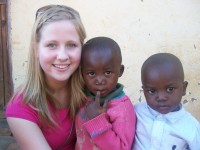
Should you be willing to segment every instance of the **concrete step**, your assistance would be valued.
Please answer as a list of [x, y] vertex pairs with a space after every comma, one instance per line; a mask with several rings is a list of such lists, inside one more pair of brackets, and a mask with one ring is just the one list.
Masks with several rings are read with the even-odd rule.
[[12, 134], [9, 128], [7, 121], [5, 117], [1, 117], [3, 118], [0, 118], [0, 150], [20, 150], [18, 145], [17, 145], [16, 141], [12, 135]]

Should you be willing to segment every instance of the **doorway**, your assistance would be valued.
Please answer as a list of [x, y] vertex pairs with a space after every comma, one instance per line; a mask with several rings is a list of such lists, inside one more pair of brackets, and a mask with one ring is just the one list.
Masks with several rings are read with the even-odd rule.
[[12, 93], [13, 86], [11, 72], [11, 66], [10, 55], [8, 47], [8, 24], [7, 5], [7, 0], [0, 0], [0, 109], [1, 115], [0, 117], [2, 117], [3, 113], [2, 113], [5, 109], [5, 107], [10, 98], [10, 97]]

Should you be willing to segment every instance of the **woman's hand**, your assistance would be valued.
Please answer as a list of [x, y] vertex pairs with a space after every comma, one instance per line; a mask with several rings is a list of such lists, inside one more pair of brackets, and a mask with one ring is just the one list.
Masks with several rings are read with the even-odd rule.
[[86, 104], [85, 108], [85, 112], [88, 119], [90, 120], [96, 117], [102, 113], [107, 111], [108, 104], [108, 100], [105, 100], [103, 106], [100, 105], [100, 93], [98, 90], [95, 97], [95, 100], [90, 102]]

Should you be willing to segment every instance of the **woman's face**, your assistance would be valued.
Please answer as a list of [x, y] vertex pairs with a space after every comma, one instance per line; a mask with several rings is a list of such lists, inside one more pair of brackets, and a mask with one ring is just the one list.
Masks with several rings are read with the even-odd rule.
[[43, 70], [48, 84], [66, 81], [68, 80], [78, 67], [80, 62], [81, 52], [81, 44], [79, 36], [76, 30], [74, 25], [69, 21], [63, 20], [64, 21], [59, 21], [48, 24], [44, 26], [41, 32], [41, 36], [40, 40], [38, 44], [38, 50], [37, 55], [40, 65]]

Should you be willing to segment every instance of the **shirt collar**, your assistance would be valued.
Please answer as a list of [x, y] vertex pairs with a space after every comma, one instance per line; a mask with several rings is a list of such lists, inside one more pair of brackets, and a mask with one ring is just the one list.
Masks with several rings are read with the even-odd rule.
[[166, 120], [173, 123], [177, 121], [181, 117], [185, 114], [185, 111], [182, 105], [183, 104], [179, 104], [179, 108], [181, 108], [177, 111], [170, 112], [166, 114], [162, 114], [158, 112], [153, 109], [147, 104], [146, 105], [146, 106], [150, 113], [155, 118], [153, 119], [160, 120]]

